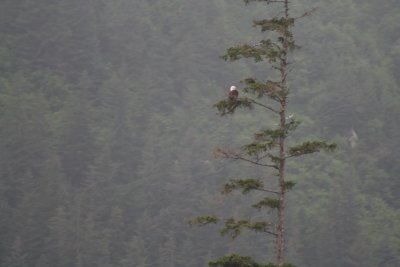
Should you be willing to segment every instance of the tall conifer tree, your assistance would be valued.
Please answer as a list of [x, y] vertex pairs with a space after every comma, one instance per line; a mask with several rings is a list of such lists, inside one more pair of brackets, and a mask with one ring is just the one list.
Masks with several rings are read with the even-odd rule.
[[230, 62], [245, 58], [250, 58], [256, 62], [267, 61], [276, 72], [271, 79], [262, 80], [252, 77], [242, 80], [243, 87], [239, 97], [230, 97], [215, 104], [221, 115], [233, 114], [238, 108], [251, 109], [256, 107], [268, 113], [273, 113], [276, 118], [276, 127], [270, 128], [265, 128], [254, 134], [253, 141], [236, 150], [217, 148], [215, 154], [222, 158], [244, 161], [260, 167], [273, 170], [277, 182], [273, 185], [265, 185], [266, 178], [248, 178], [232, 179], [223, 186], [222, 193], [227, 194], [237, 190], [245, 194], [255, 191], [264, 192], [267, 196], [251, 206], [259, 210], [264, 209], [276, 210], [276, 218], [269, 221], [256, 221], [231, 218], [222, 218], [214, 215], [197, 217], [189, 223], [201, 225], [222, 222], [224, 226], [220, 234], [227, 234], [234, 238], [238, 236], [243, 228], [273, 236], [275, 240], [275, 264], [266, 265], [257, 263], [249, 257], [234, 255], [226, 256], [210, 263], [210, 267], [243, 266], [263, 267], [280, 266], [293, 266], [284, 262], [285, 242], [285, 205], [286, 193], [296, 184], [286, 178], [286, 163], [288, 159], [325, 150], [330, 151], [335, 149], [337, 145], [315, 140], [302, 142], [294, 146], [288, 146], [287, 138], [301, 123], [287, 113], [288, 98], [290, 91], [288, 84], [289, 67], [290, 63], [289, 58], [290, 53], [299, 47], [295, 41], [292, 30], [297, 19], [308, 16], [311, 11], [305, 13], [297, 18], [290, 15], [290, 0], [244, 0], [245, 4], [249, 4], [253, 2], [262, 2], [267, 5], [279, 5], [279, 11], [275, 17], [253, 21], [253, 26], [260, 28], [261, 32], [266, 32], [271, 38], [261, 40], [256, 44], [246, 44], [228, 48], [222, 59]]

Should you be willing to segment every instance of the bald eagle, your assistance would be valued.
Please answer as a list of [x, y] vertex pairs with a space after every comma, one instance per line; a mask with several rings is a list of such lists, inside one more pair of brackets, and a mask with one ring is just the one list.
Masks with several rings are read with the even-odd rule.
[[229, 98], [231, 100], [236, 100], [238, 98], [238, 94], [239, 94], [237, 89], [236, 86], [232, 86], [230, 87]]

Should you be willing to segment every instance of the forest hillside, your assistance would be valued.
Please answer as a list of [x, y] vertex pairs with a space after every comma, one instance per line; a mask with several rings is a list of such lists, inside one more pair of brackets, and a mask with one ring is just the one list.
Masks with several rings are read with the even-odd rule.
[[[219, 117], [213, 104], [226, 95], [230, 85], [238, 83], [243, 77], [255, 75], [267, 79], [270, 69], [267, 65], [255, 65], [249, 61], [226, 63], [220, 57], [228, 46], [257, 41], [260, 33], [250, 25], [253, 20], [271, 12], [261, 4], [247, 6], [240, 0], [109, 0], [74, 0], [64, 1], [42, 0], [2, 0], [0, 4], [0, 267], [185, 267], [206, 266], [211, 259], [230, 253], [238, 253], [269, 262], [274, 246], [253, 234], [246, 234], [234, 241], [219, 236], [217, 227], [192, 228], [186, 223], [191, 217], [206, 213], [221, 213], [257, 216], [246, 209], [247, 198], [236, 196], [222, 197], [219, 192], [221, 184], [231, 178], [255, 172], [253, 166], [214, 158], [213, 149], [219, 146], [239, 146], [248, 140], [260, 124], [271, 123], [256, 112], [235, 114], [227, 117]], [[288, 176], [298, 184], [289, 196], [287, 216], [287, 260], [301, 267], [400, 267], [400, 76], [400, 1], [342, 0], [338, 1], [294, 0], [292, 13], [300, 15], [316, 7], [312, 15], [296, 21], [295, 35], [301, 47], [292, 58], [290, 112], [303, 122], [294, 138], [319, 138], [338, 143], [338, 150], [332, 154], [322, 154], [294, 161], [288, 167]]]

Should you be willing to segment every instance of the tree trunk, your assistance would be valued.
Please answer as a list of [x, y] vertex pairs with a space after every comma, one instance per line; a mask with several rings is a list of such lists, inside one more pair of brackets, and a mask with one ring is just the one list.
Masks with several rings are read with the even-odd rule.
[[[284, 263], [284, 229], [285, 193], [285, 157], [286, 159], [285, 143], [286, 135], [282, 134], [282, 135], [279, 139], [279, 156], [280, 160], [279, 165], [279, 200], [280, 204], [278, 210], [277, 236], [276, 237], [276, 262], [278, 266]], [[282, 48], [282, 56], [280, 62], [281, 84], [281, 90], [287, 90], [286, 80], [288, 63], [287, 60], [288, 47], [287, 40], [287, 36], [282, 36], [284, 40]], [[280, 128], [283, 133], [285, 132], [286, 122], [286, 96], [283, 96], [280, 103]], [[289, 19], [289, 4], [288, 0], [284, 0], [285, 12], [285, 18]]]
[[[284, 203], [285, 197], [285, 136], [281, 136], [279, 140], [279, 147], [280, 151], [279, 153], [280, 157], [279, 170], [279, 197], [278, 220], [277, 226], [276, 247], [276, 257], [277, 265], [283, 264], [284, 260], [284, 217], [285, 201]], [[280, 121], [280, 125], [281, 129], [284, 129], [286, 121], [285, 114], [286, 99], [281, 101]]]

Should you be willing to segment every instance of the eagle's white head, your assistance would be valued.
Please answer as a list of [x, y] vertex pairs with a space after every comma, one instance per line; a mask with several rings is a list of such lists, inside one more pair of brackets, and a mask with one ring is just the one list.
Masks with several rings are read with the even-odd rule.
[[230, 89], [230, 91], [234, 91], [237, 90], [236, 86], [231, 86]]

